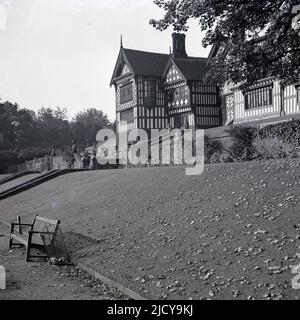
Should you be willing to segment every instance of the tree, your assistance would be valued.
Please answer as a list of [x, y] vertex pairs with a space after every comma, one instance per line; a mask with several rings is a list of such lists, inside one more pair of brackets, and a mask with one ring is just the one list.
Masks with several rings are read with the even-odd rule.
[[58, 147], [62, 147], [68, 145], [71, 139], [71, 132], [68, 120], [67, 119], [67, 110], [57, 107], [56, 109], [48, 108], [42, 108], [38, 111], [37, 116], [38, 133], [39, 137], [39, 143], [45, 146], [51, 147], [50, 145], [54, 144]]
[[18, 106], [17, 104], [13, 104], [7, 101], [8, 102], [1, 103], [0, 106], [0, 146], [3, 150], [4, 148], [9, 149], [11, 149], [15, 147], [16, 143], [16, 128], [17, 122]]
[[38, 143], [38, 130], [36, 120], [36, 116], [34, 111], [26, 109], [19, 109], [15, 117], [15, 144], [17, 148], [21, 148], [27, 146]]
[[100, 110], [94, 108], [90, 108], [77, 114], [73, 120], [73, 132], [77, 142], [78, 143], [86, 146], [91, 145], [96, 142], [96, 135], [99, 130], [106, 128], [111, 128], [112, 125], [109, 120], [107, 116]]
[[230, 81], [244, 85], [249, 85], [262, 77], [271, 76], [279, 78], [286, 83], [299, 82], [300, 54], [300, 39], [299, 30], [292, 29], [292, 22], [296, 15], [291, 13], [294, 6], [299, 4], [299, 0], [208, 0], [154, 0], [154, 3], [165, 11], [164, 17], [159, 20], [151, 19], [150, 24], [157, 29], [162, 31], [172, 26], [176, 32], [187, 31], [189, 19], [198, 19], [201, 29], [205, 34], [203, 41], [203, 46], [215, 45], [220, 49], [215, 57], [211, 59], [208, 75], [213, 80], [220, 84]]

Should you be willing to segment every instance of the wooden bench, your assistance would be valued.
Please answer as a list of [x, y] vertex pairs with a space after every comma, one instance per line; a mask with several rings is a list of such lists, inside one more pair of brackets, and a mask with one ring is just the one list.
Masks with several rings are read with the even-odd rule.
[[[46, 236], [51, 245], [54, 241], [60, 224], [60, 220], [54, 220], [42, 217], [36, 215], [34, 219], [32, 224], [21, 223], [21, 219], [18, 217], [18, 223], [11, 223], [11, 228], [9, 244], [9, 248], [15, 245], [24, 245], [26, 248], [26, 253], [25, 260], [26, 262], [30, 260], [30, 258], [36, 258], [47, 257], [45, 256], [35, 256], [30, 254], [32, 248], [44, 249], [44, 242], [42, 236]], [[22, 230], [26, 226], [27, 231]], [[14, 239], [17, 242], [13, 242]]]

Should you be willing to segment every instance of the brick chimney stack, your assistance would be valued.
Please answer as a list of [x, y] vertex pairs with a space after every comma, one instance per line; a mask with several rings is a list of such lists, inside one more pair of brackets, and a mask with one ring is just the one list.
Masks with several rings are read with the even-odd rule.
[[182, 59], [187, 58], [187, 54], [185, 48], [185, 41], [186, 35], [184, 34], [178, 33], [174, 33], [172, 34], [173, 44], [173, 50], [172, 55], [174, 59]]

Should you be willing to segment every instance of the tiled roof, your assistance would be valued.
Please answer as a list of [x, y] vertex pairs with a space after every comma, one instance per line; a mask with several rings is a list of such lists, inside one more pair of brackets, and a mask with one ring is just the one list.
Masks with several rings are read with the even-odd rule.
[[[170, 60], [170, 55], [168, 54], [155, 53], [129, 49], [122, 48], [118, 60], [123, 56], [130, 66], [133, 73], [137, 75], [141, 75], [157, 77], [163, 77], [168, 64]], [[177, 59], [173, 60], [180, 71], [187, 81], [190, 80], [204, 80], [206, 73], [206, 67], [207, 59], [205, 58], [188, 57], [184, 59]], [[114, 80], [117, 76], [117, 64], [112, 78], [111, 85], [112, 85]]]
[[199, 58], [189, 57], [185, 59], [178, 59], [174, 60], [175, 63], [178, 68], [186, 79], [187, 80], [202, 80], [205, 78], [206, 72], [206, 65], [207, 59], [205, 58]]
[[126, 57], [134, 73], [137, 74], [153, 76], [162, 76], [167, 63], [169, 59], [169, 54], [164, 54], [148, 52], [141, 51], [129, 49], [123, 49]]

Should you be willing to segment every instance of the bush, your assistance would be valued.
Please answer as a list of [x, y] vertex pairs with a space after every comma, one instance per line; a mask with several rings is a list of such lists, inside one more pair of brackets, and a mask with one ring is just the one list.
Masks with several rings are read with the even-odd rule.
[[232, 156], [232, 157], [238, 161], [246, 161], [253, 160], [255, 157], [256, 151], [253, 143], [254, 143], [255, 138], [256, 134], [256, 130], [254, 128], [248, 127], [236, 126], [227, 131], [231, 136], [233, 142], [229, 149], [229, 151]]
[[234, 160], [232, 156], [228, 150], [224, 150], [220, 155], [219, 160], [221, 161], [219, 162], [225, 163], [229, 163], [234, 162]]
[[23, 162], [18, 156], [16, 152], [8, 150], [1, 150], [0, 153], [0, 173], [4, 173], [9, 166], [13, 165], [17, 165], [22, 163]]
[[[227, 153], [223, 146], [222, 142], [219, 140], [213, 139], [209, 139], [206, 135], [205, 138], [205, 162], [208, 163], [228, 162], [229, 162], [233, 161], [229, 159], [224, 159], [227, 158]], [[226, 157], [225, 155], [226, 152]]]
[[224, 151], [222, 143], [218, 140], [214, 140], [210, 139], [206, 136], [205, 137], [205, 159], [207, 163], [213, 163], [220, 162], [220, 154]]
[[35, 158], [41, 158], [48, 154], [49, 154], [49, 148], [31, 147], [21, 149], [18, 153], [18, 157], [24, 160], [31, 160]]
[[263, 128], [260, 128], [257, 133], [257, 137], [262, 139], [267, 138], [273, 138], [278, 139], [278, 140], [283, 142], [292, 144], [296, 146], [300, 146], [300, 120], [294, 120], [296, 121], [285, 122], [273, 125], [270, 125]]

